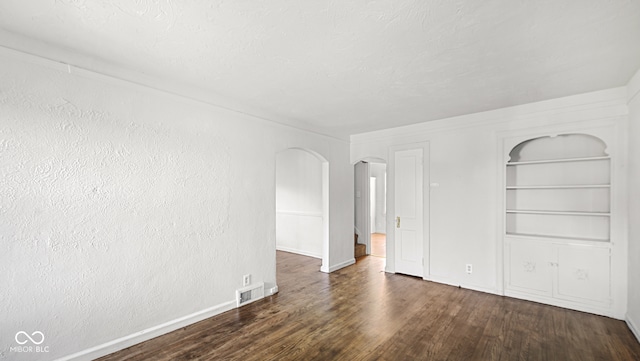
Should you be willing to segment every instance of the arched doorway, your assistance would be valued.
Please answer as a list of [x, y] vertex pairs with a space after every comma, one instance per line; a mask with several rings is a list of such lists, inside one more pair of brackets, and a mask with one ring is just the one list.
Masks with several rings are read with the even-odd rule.
[[322, 260], [321, 271], [329, 273], [328, 261], [329, 247], [329, 162], [316, 152], [301, 148], [290, 148], [276, 154], [276, 250], [284, 251], [317, 258]]

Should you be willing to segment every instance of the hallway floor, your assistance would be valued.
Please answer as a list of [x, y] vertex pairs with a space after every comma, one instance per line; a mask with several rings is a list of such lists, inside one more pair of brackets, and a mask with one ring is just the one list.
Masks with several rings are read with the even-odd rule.
[[371, 255], [379, 257], [386, 257], [386, 235], [381, 233], [371, 233]]

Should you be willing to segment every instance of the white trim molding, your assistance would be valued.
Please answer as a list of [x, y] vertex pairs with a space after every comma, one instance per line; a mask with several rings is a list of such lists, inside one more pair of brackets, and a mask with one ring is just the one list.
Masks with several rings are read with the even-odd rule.
[[316, 217], [320, 218], [323, 216], [322, 211], [316, 212], [301, 211], [287, 210], [276, 210], [276, 214], [287, 215], [297, 216]]
[[[329, 267], [327, 274], [338, 270], [351, 265], [355, 264], [355, 258], [352, 258], [348, 260]], [[323, 272], [327, 272], [325, 271], [323, 270]]]
[[322, 254], [318, 254], [304, 251], [297, 249], [276, 245], [276, 250], [281, 251], [297, 254], [301, 255], [315, 258], [320, 259], [322, 259]]
[[640, 68], [630, 80], [627, 87], [628, 95], [628, 103], [631, 103], [638, 94], [640, 94]]
[[236, 301], [232, 300], [167, 322], [140, 331], [93, 347], [58, 359], [55, 361], [77, 361], [92, 360], [115, 352], [176, 330], [230, 310], [236, 308]]
[[469, 290], [502, 296], [502, 295], [498, 290], [489, 288], [481, 287], [469, 284], [459, 282], [459, 281], [443, 277], [438, 276], [430, 275], [429, 281], [437, 283]]

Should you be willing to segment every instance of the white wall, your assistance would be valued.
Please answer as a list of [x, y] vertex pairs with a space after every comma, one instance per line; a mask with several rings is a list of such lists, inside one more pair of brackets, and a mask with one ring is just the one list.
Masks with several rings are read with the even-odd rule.
[[[430, 197], [430, 256], [426, 279], [493, 293], [502, 293], [502, 239], [499, 227], [500, 215], [501, 174], [498, 138], [516, 132], [570, 131], [582, 127], [609, 126], [615, 128], [618, 138], [623, 139], [627, 113], [625, 87], [609, 90], [435, 121], [351, 136], [351, 161], [368, 157], [387, 159], [389, 146], [426, 141], [430, 142]], [[614, 273], [618, 311], [626, 307], [626, 238], [622, 228], [626, 226], [626, 195], [623, 181], [612, 201], [617, 205], [613, 236], [616, 240], [617, 253], [614, 257], [617, 269]], [[617, 141], [610, 147], [624, 160], [622, 142]], [[387, 233], [387, 249], [393, 249], [393, 233]], [[387, 257], [387, 270], [394, 271], [394, 259]], [[473, 274], [465, 274], [466, 263], [473, 264]], [[623, 173], [623, 163], [617, 162], [616, 176]]]
[[375, 192], [376, 196], [375, 215], [375, 224], [374, 228], [376, 233], [386, 233], [386, 210], [385, 212], [386, 194], [385, 190], [386, 184], [386, 164], [378, 163], [370, 163], [370, 177], [376, 177], [376, 187]]
[[322, 258], [323, 225], [322, 176], [322, 162], [311, 154], [302, 150], [290, 149], [277, 154], [276, 159], [276, 249], [301, 254], [318, 258]]
[[629, 83], [629, 129], [628, 133], [629, 155], [629, 244], [629, 292], [627, 321], [640, 342], [640, 188], [638, 187], [640, 184], [640, 71], [638, 71]]
[[16, 359], [14, 337], [18, 331], [42, 331], [49, 354], [20, 354], [23, 360], [49, 360], [79, 352], [78, 359], [90, 359], [233, 307], [234, 291], [242, 285], [242, 274], [252, 273], [254, 282], [265, 281], [268, 289], [276, 285], [275, 254], [275, 154], [296, 146], [316, 151], [329, 161], [329, 226], [328, 271], [353, 263], [353, 169], [348, 157], [348, 142], [306, 132], [82, 70], [0, 48], [0, 273], [4, 282], [0, 296], [0, 359]]

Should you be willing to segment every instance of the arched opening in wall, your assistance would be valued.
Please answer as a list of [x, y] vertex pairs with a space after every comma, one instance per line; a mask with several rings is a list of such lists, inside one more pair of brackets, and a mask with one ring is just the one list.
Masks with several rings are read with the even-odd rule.
[[354, 164], [354, 254], [356, 258], [368, 255], [386, 258], [386, 254], [387, 184], [387, 166], [385, 160], [378, 158], [366, 158]]
[[291, 148], [276, 154], [276, 250], [315, 258], [321, 260], [320, 270], [328, 273], [329, 223], [329, 199], [328, 191], [329, 187], [328, 162], [321, 155], [305, 149]]

